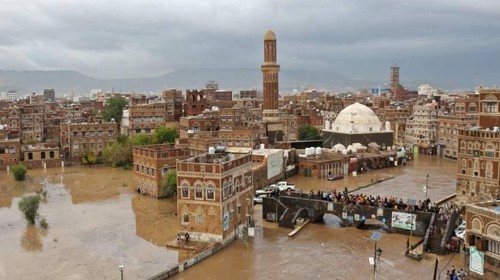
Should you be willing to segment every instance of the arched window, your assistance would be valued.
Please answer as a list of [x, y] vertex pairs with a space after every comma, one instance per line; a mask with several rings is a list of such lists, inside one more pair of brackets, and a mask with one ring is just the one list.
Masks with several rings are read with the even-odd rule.
[[45, 159], [46, 157], [46, 153], [45, 152], [41, 152], [40, 156], [41, 154], [41, 159]]
[[28, 159], [31, 160], [33, 159], [33, 153], [29, 152], [28, 155]]

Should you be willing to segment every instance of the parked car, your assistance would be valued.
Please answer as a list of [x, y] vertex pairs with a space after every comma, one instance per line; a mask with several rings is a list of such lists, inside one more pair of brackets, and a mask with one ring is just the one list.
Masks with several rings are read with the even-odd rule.
[[327, 180], [331, 181], [341, 179], [345, 178], [344, 177], [344, 176], [340, 174], [333, 174], [335, 175], [331, 175], [327, 177]]
[[253, 199], [254, 203], [254, 205], [257, 204], [262, 204], [263, 202], [263, 197], [268, 197], [268, 194], [258, 194], [256, 195], [255, 195]]
[[281, 191], [290, 191], [295, 189], [295, 185], [293, 184], [289, 184], [285, 181], [281, 181], [276, 184], [270, 185], [272, 186], [276, 186]]
[[278, 187], [274, 185], [273, 185], [266, 187], [262, 189], [256, 190], [256, 196], [259, 195], [261, 195], [266, 194], [266, 195], [270, 194], [274, 191], [278, 190]]

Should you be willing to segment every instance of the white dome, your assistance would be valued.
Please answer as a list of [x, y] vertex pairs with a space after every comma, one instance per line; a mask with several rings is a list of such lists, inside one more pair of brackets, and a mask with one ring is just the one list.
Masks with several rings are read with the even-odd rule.
[[343, 133], [368, 133], [381, 132], [382, 124], [376, 114], [371, 109], [364, 105], [357, 102], [343, 109], [332, 124], [331, 132], [332, 131]]
[[348, 124], [352, 121], [357, 124], [376, 124], [380, 125], [380, 121], [376, 114], [368, 107], [357, 102], [351, 105], [350, 105], [342, 110], [339, 114], [335, 120], [334, 124]]

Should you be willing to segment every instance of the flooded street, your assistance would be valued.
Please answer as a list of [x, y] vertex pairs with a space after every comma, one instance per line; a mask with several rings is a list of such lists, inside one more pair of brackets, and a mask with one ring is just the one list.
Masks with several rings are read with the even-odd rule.
[[303, 189], [306, 193], [310, 190], [316, 191], [321, 190], [330, 190], [335, 189], [341, 192], [346, 186], [349, 190], [353, 190], [379, 180], [397, 176], [394, 178], [354, 192], [357, 193], [364, 193], [372, 195], [391, 196], [401, 197], [405, 199], [425, 200], [425, 194], [422, 187], [428, 182], [426, 176], [429, 175], [428, 186], [428, 196], [433, 200], [439, 199], [456, 192], [456, 161], [435, 156], [417, 155], [417, 157], [406, 165], [383, 169], [367, 171], [354, 177], [352, 174], [339, 180], [331, 181], [330, 180], [299, 176], [288, 179], [288, 181], [294, 183], [296, 188]]
[[[369, 265], [368, 258], [374, 255], [374, 241], [370, 239], [373, 231], [358, 230], [354, 228], [341, 228], [337, 217], [326, 214], [324, 224], [310, 224], [291, 240], [287, 235], [291, 230], [278, 228], [276, 224], [261, 220], [261, 206], [257, 205], [255, 210], [256, 228], [256, 236], [245, 240], [238, 239], [221, 252], [178, 275], [173, 278], [179, 280], [202, 279], [329, 279], [373, 279], [373, 266]], [[455, 192], [454, 181], [456, 169], [456, 161], [426, 156], [421, 156], [404, 166], [367, 172], [356, 177], [350, 177], [331, 182], [324, 179], [301, 177], [290, 178], [288, 181], [296, 184], [296, 188], [301, 188], [306, 191], [312, 190], [316, 191], [334, 188], [343, 190], [344, 186], [352, 189], [370, 183], [373, 177], [384, 178], [397, 175], [397, 177], [363, 189], [359, 192], [377, 195], [424, 199], [425, 195], [422, 191], [422, 186], [426, 184], [426, 175], [429, 174], [429, 190], [428, 194], [431, 199], [438, 199]], [[382, 237], [376, 246], [383, 250], [376, 279], [432, 279], [434, 269], [435, 255], [427, 255], [420, 262], [404, 257], [407, 236], [382, 232]], [[454, 255], [438, 256], [441, 279], [445, 279], [446, 270], [453, 265], [459, 268], [465, 266], [463, 253]], [[412, 242], [416, 242], [418, 238], [414, 238]]]
[[[176, 206], [172, 200], [157, 200], [136, 194], [131, 185], [132, 172], [108, 167], [66, 167], [63, 173], [60, 169], [30, 170], [26, 182], [16, 182], [5, 172], [0, 173], [0, 279], [120, 279], [118, 265], [124, 264], [124, 279], [144, 279], [178, 263], [188, 257], [190, 253], [167, 249], [164, 243], [174, 239], [177, 232]], [[292, 240], [286, 235], [291, 231], [261, 220], [261, 206], [257, 204], [254, 214], [256, 221], [256, 236], [244, 239], [238, 239], [222, 251], [173, 278], [176, 279], [372, 279], [373, 267], [368, 264], [368, 257], [373, 256], [374, 242], [369, 238], [374, 231], [364, 231], [353, 228], [340, 228], [338, 217], [326, 215], [323, 224], [310, 224]], [[288, 180], [306, 191], [311, 190], [354, 188], [368, 184], [373, 178], [380, 179], [398, 176], [359, 191], [364, 193], [420, 199], [425, 198], [422, 188], [429, 173], [429, 196], [434, 200], [455, 192], [455, 161], [421, 156], [405, 166], [367, 172], [358, 176], [332, 182], [322, 179], [295, 177]], [[407, 236], [383, 233], [378, 245], [383, 251], [377, 279], [404, 279], [416, 274], [418, 279], [432, 279], [434, 257], [430, 256], [420, 261], [414, 261], [403, 256]], [[24, 194], [33, 193], [41, 187], [48, 191], [47, 202], [40, 204], [40, 214], [47, 219], [50, 227], [46, 230], [26, 225], [16, 204]], [[455, 266], [464, 268], [463, 255], [457, 255], [449, 262], [451, 255], [438, 257], [441, 261], [440, 268]]]

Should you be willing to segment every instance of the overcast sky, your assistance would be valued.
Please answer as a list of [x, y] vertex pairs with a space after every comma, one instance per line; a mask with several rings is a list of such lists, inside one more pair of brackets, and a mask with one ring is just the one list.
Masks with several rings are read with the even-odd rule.
[[500, 85], [500, 0], [494, 0], [300, 0], [256, 0], [246, 1], [224, 0], [139, 0], [135, 1], [93, 0], [2, 0], [0, 11], [0, 69], [29, 70], [73, 70], [98, 78], [117, 78], [158, 76], [179, 69], [208, 68], [258, 68], [263, 59], [263, 35], [269, 27], [275, 31], [278, 41], [278, 61], [283, 69], [333, 69], [345, 77], [376, 80], [388, 79], [390, 66], [397, 63], [401, 68], [401, 79], [425, 80], [438, 85], [446, 79], [469, 79], [472, 87], [475, 81]]

